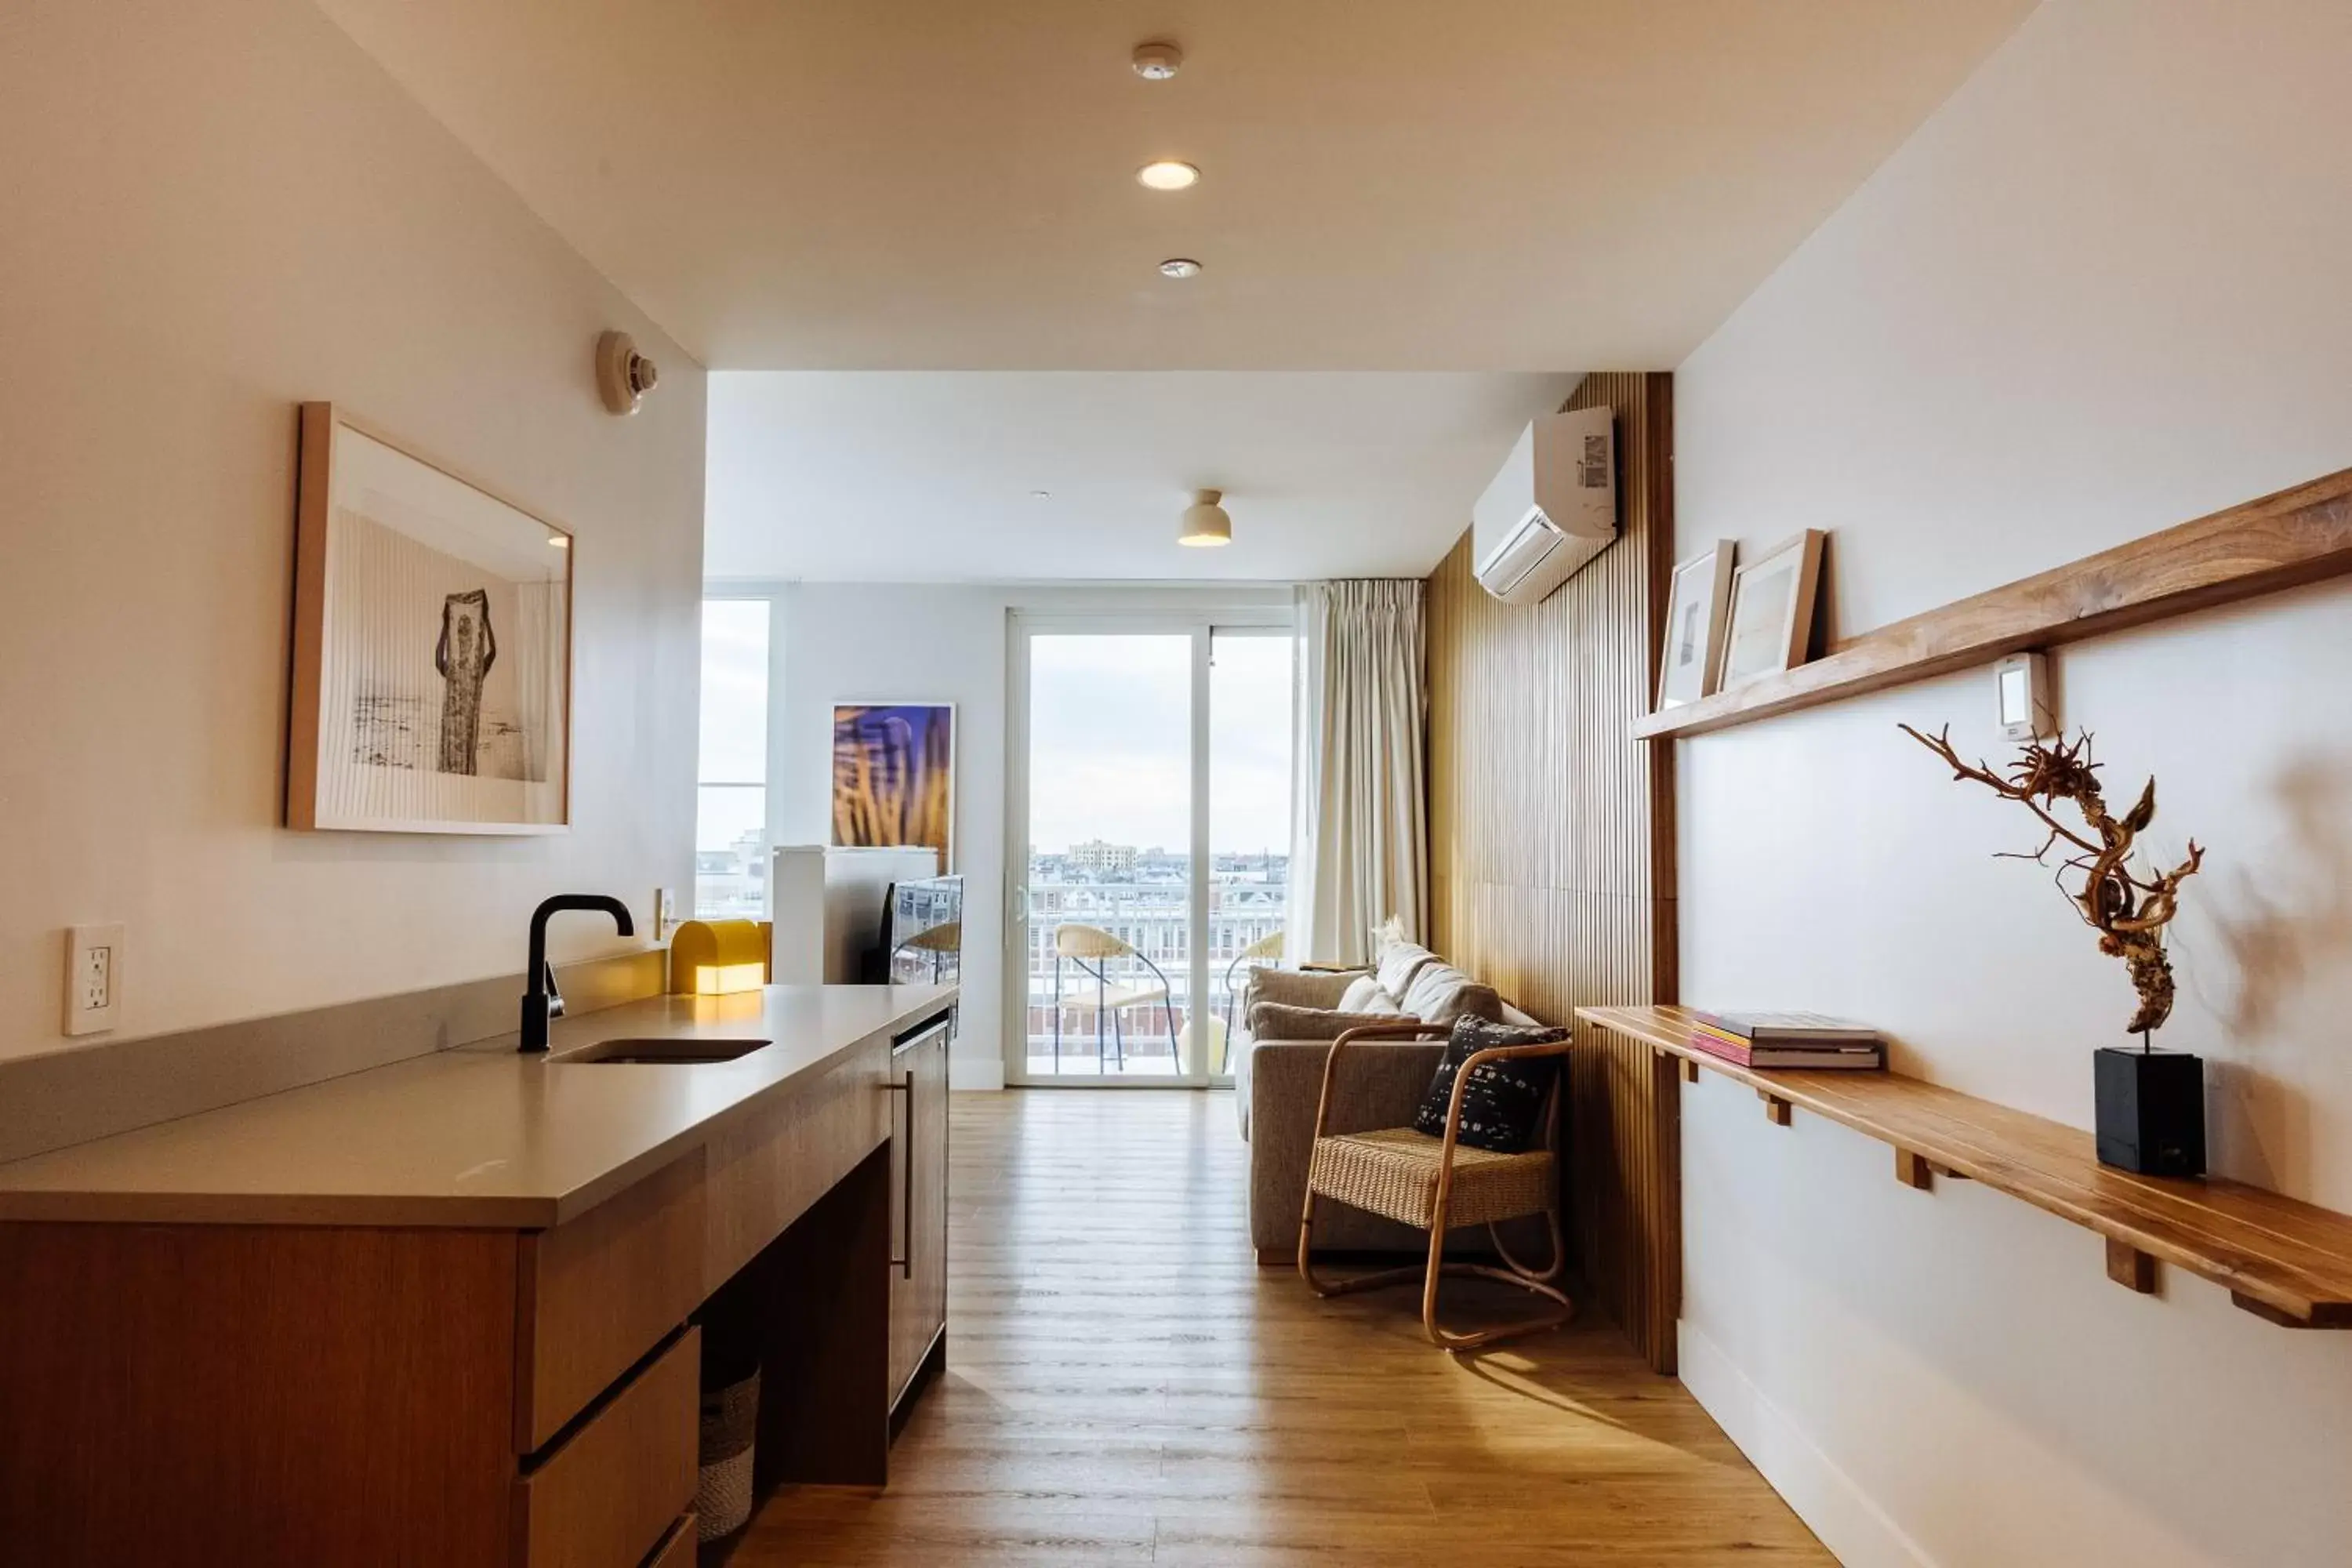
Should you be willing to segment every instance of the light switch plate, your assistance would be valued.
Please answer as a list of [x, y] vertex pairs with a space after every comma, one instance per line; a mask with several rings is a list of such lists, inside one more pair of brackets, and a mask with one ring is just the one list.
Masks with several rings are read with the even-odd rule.
[[2050, 685], [2046, 656], [2040, 652], [2031, 651], [2005, 657], [1995, 665], [1998, 714], [2003, 735], [2011, 742], [2054, 738], [2059, 732]]
[[125, 927], [120, 923], [77, 925], [68, 931], [63, 1031], [69, 1037], [113, 1029], [118, 1026], [121, 1011], [124, 965]]

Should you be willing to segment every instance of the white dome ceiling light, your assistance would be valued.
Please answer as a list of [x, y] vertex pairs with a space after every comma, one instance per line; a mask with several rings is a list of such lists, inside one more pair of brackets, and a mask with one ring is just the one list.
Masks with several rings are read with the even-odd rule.
[[1184, 279], [1197, 276], [1202, 270], [1202, 265], [1198, 260], [1189, 258], [1172, 258], [1159, 263], [1159, 270], [1163, 276], [1174, 279]]
[[1164, 192], [1182, 191], [1199, 183], [1202, 172], [1194, 164], [1181, 160], [1162, 159], [1147, 163], [1138, 170], [1136, 176], [1139, 183], [1150, 189]]
[[1181, 518], [1178, 543], [1190, 547], [1220, 547], [1230, 543], [1232, 539], [1232, 519], [1221, 504], [1222, 490], [1204, 489], [1194, 492], [1193, 504], [1185, 510]]
[[1183, 58], [1180, 46], [1171, 40], [1158, 39], [1138, 45], [1131, 58], [1132, 68], [1138, 76], [1148, 81], [1158, 82], [1174, 79], [1181, 66]]

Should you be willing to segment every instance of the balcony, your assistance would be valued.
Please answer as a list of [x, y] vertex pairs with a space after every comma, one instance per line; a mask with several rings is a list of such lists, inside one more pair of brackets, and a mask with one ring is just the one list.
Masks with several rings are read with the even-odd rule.
[[1180, 1080], [1194, 1052], [1204, 1051], [1210, 1078], [1228, 1079], [1231, 1037], [1241, 1026], [1238, 992], [1246, 983], [1245, 951], [1269, 961], [1286, 922], [1286, 864], [1282, 857], [1232, 855], [1212, 858], [1207, 991], [1196, 1008], [1192, 974], [1189, 858], [1150, 855], [1098, 869], [1073, 864], [1071, 857], [1040, 855], [1031, 860], [1025, 1023], [1027, 1071], [1034, 1079]]

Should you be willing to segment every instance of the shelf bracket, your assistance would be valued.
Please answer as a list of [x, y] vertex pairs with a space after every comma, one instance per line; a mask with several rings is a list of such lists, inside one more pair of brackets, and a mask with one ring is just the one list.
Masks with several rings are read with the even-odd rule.
[[1699, 1081], [1700, 1074], [1699, 1064], [1694, 1059], [1687, 1058], [1680, 1058], [1683, 1082], [1695, 1084]]
[[2120, 1239], [2110, 1237], [2105, 1240], [2106, 1273], [2111, 1279], [2137, 1293], [2156, 1294], [2158, 1286], [2158, 1260], [2152, 1256]]
[[1758, 1094], [1764, 1104], [1768, 1120], [1775, 1125], [1785, 1127], [1790, 1126], [1792, 1121], [1792, 1107], [1791, 1102], [1767, 1090], [1759, 1089]]
[[1924, 1192], [1932, 1190], [1933, 1168], [1923, 1155], [1897, 1146], [1895, 1151], [1895, 1175], [1898, 1181], [1906, 1186]]

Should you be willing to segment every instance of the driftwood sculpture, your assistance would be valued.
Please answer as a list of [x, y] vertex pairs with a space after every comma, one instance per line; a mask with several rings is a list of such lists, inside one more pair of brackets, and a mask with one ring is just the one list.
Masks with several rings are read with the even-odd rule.
[[[2049, 831], [2038, 850], [2003, 854], [2048, 866], [2053, 850], [2067, 851], [2055, 867], [2055, 881], [2088, 925], [2098, 931], [2100, 952], [2125, 960], [2139, 1002], [2126, 1029], [2143, 1038], [2168, 1019], [2174, 1002], [2174, 977], [2164, 947], [2165, 928], [2176, 913], [2179, 885], [2200, 868], [2203, 850], [2191, 839], [2185, 861], [2150, 879], [2135, 872], [2130, 863], [2137, 838], [2152, 823], [2156, 810], [2155, 781], [2150, 777], [2135, 805], [2119, 819], [2108, 810], [2092, 756], [2089, 732], [2046, 745], [2038, 741], [2026, 745], [2007, 776], [1960, 760], [1948, 740], [1948, 726], [1934, 738], [1906, 724], [1897, 726], [1954, 769], [1955, 779], [1975, 781], [2033, 811]], [[2084, 826], [2079, 832], [2053, 813], [2061, 800], [2072, 803]], [[2080, 887], [2069, 886], [2069, 875], [2080, 876]]]

